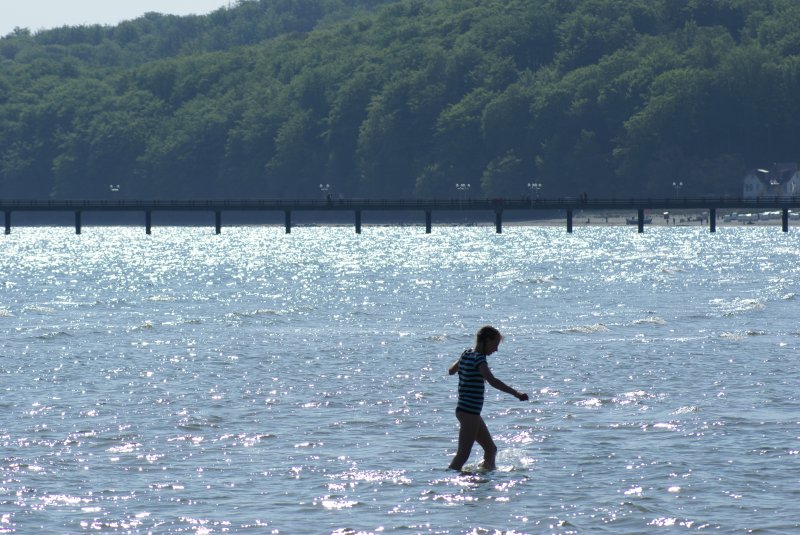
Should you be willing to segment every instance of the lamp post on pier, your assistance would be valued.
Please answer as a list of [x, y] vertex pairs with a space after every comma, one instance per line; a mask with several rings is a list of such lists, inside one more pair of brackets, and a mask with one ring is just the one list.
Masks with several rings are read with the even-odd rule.
[[535, 197], [538, 201], [539, 197], [539, 191], [540, 191], [542, 187], [542, 183], [534, 182], [526, 184], [528, 188], [532, 193], [533, 197]]
[[679, 191], [684, 185], [685, 184], [681, 181], [682, 182], [673, 182], [672, 185], [675, 190], [675, 198], [678, 199], [679, 197]]
[[329, 202], [332, 200], [329, 192], [331, 187], [331, 185], [327, 183], [325, 184], [319, 184], [319, 188], [322, 194], [323, 198]]
[[456, 183], [455, 186], [457, 190], [461, 193], [460, 199], [462, 203], [467, 199], [471, 186], [471, 184], [467, 183]]

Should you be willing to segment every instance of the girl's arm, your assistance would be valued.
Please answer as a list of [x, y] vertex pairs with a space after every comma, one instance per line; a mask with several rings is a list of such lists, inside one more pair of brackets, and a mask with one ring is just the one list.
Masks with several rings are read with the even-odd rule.
[[479, 368], [479, 370], [486, 381], [488, 383], [494, 388], [512, 395], [521, 401], [526, 401], [529, 399], [527, 394], [518, 392], [518, 391], [507, 385], [502, 381], [494, 376], [487, 363], [482, 363]]
[[458, 372], [460, 359], [458, 359], [450, 366], [448, 371], [450, 375], [453, 375]]

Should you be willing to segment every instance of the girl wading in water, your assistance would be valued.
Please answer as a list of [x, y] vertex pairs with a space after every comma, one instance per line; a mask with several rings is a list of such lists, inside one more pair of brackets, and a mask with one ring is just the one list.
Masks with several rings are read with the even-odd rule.
[[493, 375], [487, 363], [486, 357], [496, 352], [502, 339], [500, 332], [492, 326], [483, 326], [476, 335], [476, 342], [473, 349], [464, 351], [460, 358], [449, 367], [449, 375], [459, 374], [458, 399], [456, 416], [460, 424], [458, 451], [449, 466], [450, 469], [460, 470], [469, 458], [473, 444], [476, 440], [484, 450], [483, 468], [489, 470], [496, 469], [495, 461], [497, 448], [481, 415], [484, 398], [485, 382], [497, 389], [515, 396], [521, 401], [528, 401], [528, 394], [518, 392]]

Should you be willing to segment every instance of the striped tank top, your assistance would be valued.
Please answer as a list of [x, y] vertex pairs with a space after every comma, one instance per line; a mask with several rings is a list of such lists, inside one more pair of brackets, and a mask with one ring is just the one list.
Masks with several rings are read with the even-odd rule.
[[485, 381], [478, 368], [482, 363], [486, 363], [486, 355], [471, 350], [467, 350], [460, 356], [458, 372], [459, 376], [458, 399], [457, 409], [466, 412], [480, 415], [484, 399]]

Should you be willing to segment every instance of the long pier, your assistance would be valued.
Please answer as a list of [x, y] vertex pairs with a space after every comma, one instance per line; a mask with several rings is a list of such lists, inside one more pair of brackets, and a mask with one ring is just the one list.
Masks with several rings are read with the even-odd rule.
[[293, 212], [353, 212], [356, 233], [362, 233], [362, 212], [419, 211], [424, 213], [426, 233], [431, 233], [433, 211], [487, 211], [494, 214], [496, 232], [501, 234], [504, 212], [528, 212], [559, 211], [565, 214], [567, 233], [573, 233], [573, 216], [576, 211], [635, 211], [639, 234], [644, 232], [646, 210], [690, 210], [707, 212], [710, 232], [716, 232], [717, 210], [755, 210], [780, 211], [783, 232], [789, 232], [789, 209], [800, 209], [800, 197], [763, 197], [750, 199], [725, 197], [701, 197], [697, 198], [665, 198], [593, 199], [579, 198], [531, 199], [410, 199], [379, 200], [365, 199], [293, 200], [150, 200], [0, 200], [0, 211], [4, 212], [5, 234], [11, 234], [12, 212], [73, 212], [76, 234], [80, 234], [82, 229], [82, 213], [87, 212], [144, 212], [146, 234], [152, 234], [152, 212], [210, 212], [214, 214], [216, 234], [221, 233], [223, 212], [261, 211], [284, 212], [285, 233], [291, 233]]

